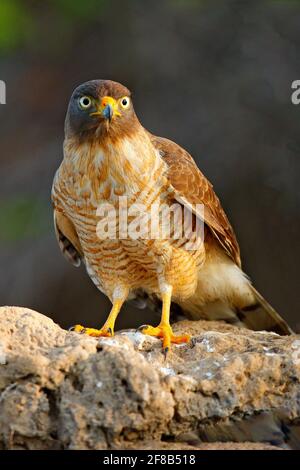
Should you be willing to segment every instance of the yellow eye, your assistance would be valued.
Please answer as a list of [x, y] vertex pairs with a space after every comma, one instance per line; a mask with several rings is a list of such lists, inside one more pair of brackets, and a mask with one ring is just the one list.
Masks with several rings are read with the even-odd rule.
[[90, 108], [92, 104], [92, 101], [90, 97], [86, 96], [82, 96], [79, 100], [79, 105], [81, 109], [85, 110]]
[[126, 97], [121, 98], [120, 102], [123, 109], [127, 109], [130, 105], [130, 101], [129, 97], [124, 96]]

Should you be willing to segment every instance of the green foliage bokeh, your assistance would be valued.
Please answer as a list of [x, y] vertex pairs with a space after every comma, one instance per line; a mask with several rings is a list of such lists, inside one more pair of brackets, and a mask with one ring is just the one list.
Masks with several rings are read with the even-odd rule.
[[5, 50], [9, 51], [17, 47], [25, 40], [29, 38], [33, 30], [33, 21], [29, 12], [19, 0], [1, 0], [0, 5], [0, 51]]
[[[55, 40], [55, 29], [58, 24], [62, 27], [66, 26], [66, 30], [71, 31], [72, 29], [93, 19], [101, 16], [104, 7], [108, 0], [47, 0], [43, 1], [11, 0], [0, 0], [0, 53], [9, 53], [26, 45], [33, 45], [39, 39], [39, 35], [42, 26], [39, 20], [39, 15], [41, 11], [45, 11], [45, 17], [49, 16], [50, 19], [53, 23], [53, 33], [49, 39], [51, 43], [51, 37]], [[55, 22], [55, 18], [59, 20]]]
[[[53, 34], [48, 38], [51, 43], [51, 37], [55, 40], [55, 27], [59, 26], [61, 28], [65, 27], [66, 31], [70, 34], [73, 29], [101, 17], [105, 6], [115, 7], [117, 15], [122, 2], [115, 0], [6, 0], [0, 0], [0, 53], [9, 53], [14, 50], [25, 45], [32, 45], [39, 40], [39, 34], [42, 26], [39, 22], [39, 12], [42, 10], [49, 14], [50, 21], [53, 20]], [[178, 6], [185, 7], [198, 7], [202, 6], [210, 0], [169, 0], [170, 8]], [[274, 4], [286, 3], [293, 4], [300, 4], [300, 0], [260, 0], [261, 2], [265, 1]], [[253, 1], [253, 6], [257, 3]], [[129, 3], [134, 0], [128, 0]]]
[[51, 211], [49, 202], [31, 195], [24, 195], [22, 196], [17, 196], [0, 202], [0, 242], [14, 242], [25, 239], [39, 236], [44, 233], [49, 233], [52, 228], [51, 219], [48, 215]]

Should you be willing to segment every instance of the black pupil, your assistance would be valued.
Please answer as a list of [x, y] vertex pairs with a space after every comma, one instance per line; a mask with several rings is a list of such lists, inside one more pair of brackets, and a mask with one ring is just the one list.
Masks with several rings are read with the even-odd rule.
[[127, 101], [128, 100], [124, 99], [123, 98], [122, 103], [125, 107], [127, 105]]
[[84, 98], [83, 100], [83, 104], [84, 106], [88, 106], [90, 104], [90, 100], [88, 98]]

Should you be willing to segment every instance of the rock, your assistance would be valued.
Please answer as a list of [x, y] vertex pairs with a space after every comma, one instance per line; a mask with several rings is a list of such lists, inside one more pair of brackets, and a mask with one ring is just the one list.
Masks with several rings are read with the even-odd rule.
[[121, 331], [113, 338], [96, 339], [63, 330], [50, 319], [27, 308], [3, 307], [0, 311], [0, 449], [121, 449], [132, 448], [183, 449], [272, 448], [267, 443], [284, 448], [300, 448], [300, 340], [299, 336], [281, 337], [273, 333], [253, 332], [217, 322], [198, 322], [182, 321], [173, 326], [176, 332], [188, 332], [194, 336], [188, 345], [174, 345], [165, 362], [160, 340], [131, 331]]
[[189, 445], [185, 443], [165, 442], [161, 441], [142, 441], [144, 442], [128, 443], [126, 446], [126, 450], [185, 450], [193, 451], [206, 450], [281, 450], [281, 448], [270, 445], [261, 443], [245, 442], [222, 442], [206, 443], [202, 443], [195, 445]]

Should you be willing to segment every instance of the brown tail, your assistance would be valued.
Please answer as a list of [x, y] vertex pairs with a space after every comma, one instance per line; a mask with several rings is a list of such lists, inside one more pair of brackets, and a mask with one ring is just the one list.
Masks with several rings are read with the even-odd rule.
[[248, 288], [251, 290], [251, 303], [241, 308], [230, 304], [220, 300], [213, 302], [204, 304], [198, 301], [197, 296], [180, 303], [181, 310], [184, 315], [193, 320], [203, 319], [220, 321], [220, 320], [256, 331], [272, 331], [281, 335], [288, 335], [294, 333], [285, 321], [263, 297], [251, 284], [247, 279]]
[[263, 330], [268, 331], [272, 331], [281, 335], [289, 335], [293, 333], [292, 329], [288, 325], [286, 322], [275, 310], [263, 297], [251, 284], [250, 286], [252, 291], [254, 295], [256, 302], [244, 308], [239, 310], [238, 315], [241, 321], [250, 329], [257, 331]]

